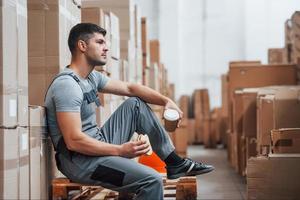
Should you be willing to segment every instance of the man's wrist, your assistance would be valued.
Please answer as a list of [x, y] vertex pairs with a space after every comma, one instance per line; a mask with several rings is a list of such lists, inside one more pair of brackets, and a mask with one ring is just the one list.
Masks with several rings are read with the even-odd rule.
[[170, 98], [166, 97], [164, 97], [164, 106], [165, 106], [172, 100]]
[[116, 156], [121, 156], [122, 154], [122, 145], [116, 145]]

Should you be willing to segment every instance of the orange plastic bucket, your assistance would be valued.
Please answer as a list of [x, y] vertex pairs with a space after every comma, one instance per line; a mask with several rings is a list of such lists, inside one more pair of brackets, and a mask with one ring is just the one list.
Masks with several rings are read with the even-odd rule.
[[153, 152], [150, 156], [144, 155], [139, 157], [139, 163], [143, 164], [150, 167], [154, 169], [160, 173], [166, 173], [166, 171], [165, 166], [166, 166], [164, 162]]

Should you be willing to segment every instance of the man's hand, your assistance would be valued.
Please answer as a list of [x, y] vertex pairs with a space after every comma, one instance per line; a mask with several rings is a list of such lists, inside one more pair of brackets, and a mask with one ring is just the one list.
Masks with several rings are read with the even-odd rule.
[[168, 109], [172, 109], [176, 110], [179, 114], [179, 120], [177, 126], [178, 127], [180, 126], [181, 120], [183, 117], [183, 113], [179, 107], [177, 106], [175, 102], [174, 102], [170, 99], [169, 99], [165, 106], [165, 110]]
[[132, 158], [140, 156], [146, 153], [150, 150], [150, 148], [149, 144], [146, 143], [146, 141], [141, 141], [142, 140], [138, 141], [130, 141], [125, 143], [121, 145], [120, 152], [120, 156], [128, 158]]

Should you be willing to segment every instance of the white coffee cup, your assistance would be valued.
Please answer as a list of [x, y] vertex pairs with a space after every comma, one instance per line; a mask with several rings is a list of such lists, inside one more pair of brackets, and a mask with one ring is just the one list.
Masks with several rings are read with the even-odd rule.
[[179, 118], [180, 117], [178, 111], [173, 109], [166, 109], [164, 112], [163, 116], [165, 120], [165, 128], [168, 132], [172, 132], [176, 130], [178, 124]]

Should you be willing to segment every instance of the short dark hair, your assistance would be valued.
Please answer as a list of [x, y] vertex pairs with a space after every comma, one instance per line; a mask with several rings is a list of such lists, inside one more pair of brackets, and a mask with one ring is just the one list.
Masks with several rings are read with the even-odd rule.
[[99, 33], [103, 35], [104, 37], [106, 34], [106, 30], [95, 24], [91, 23], [80, 23], [76, 25], [70, 30], [68, 41], [68, 45], [72, 55], [74, 54], [78, 40], [82, 40], [86, 42], [91, 38], [94, 33]]

